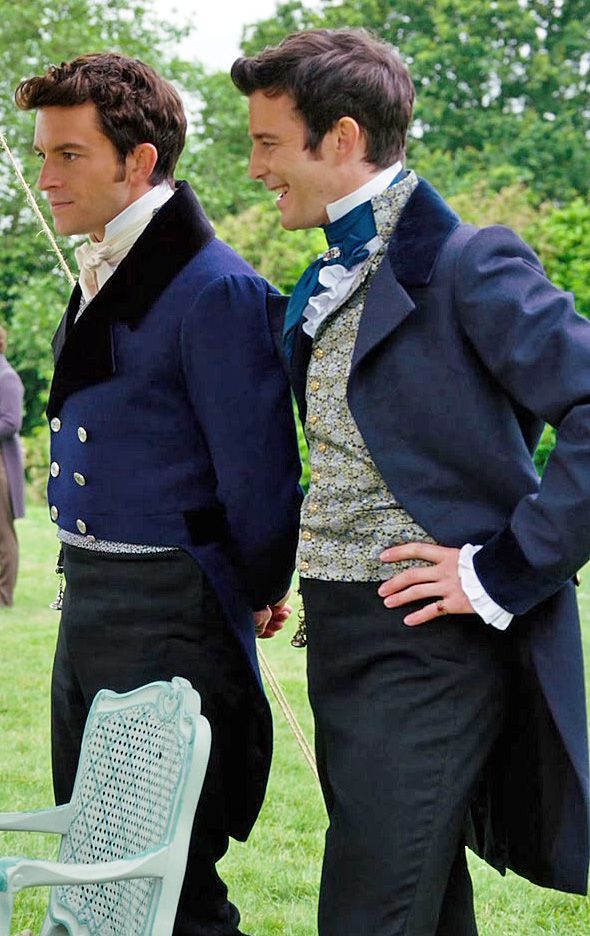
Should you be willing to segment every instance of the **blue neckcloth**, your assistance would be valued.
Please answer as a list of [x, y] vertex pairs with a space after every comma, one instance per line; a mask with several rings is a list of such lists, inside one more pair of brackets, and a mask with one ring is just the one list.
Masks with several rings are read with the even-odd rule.
[[[371, 201], [368, 200], [350, 211], [341, 218], [322, 227], [330, 249], [308, 266], [296, 284], [287, 306], [283, 334], [285, 351], [288, 361], [292, 360], [296, 333], [310, 298], [323, 291], [324, 287], [319, 283], [319, 274], [324, 267], [339, 264], [349, 269], [366, 259], [369, 255], [366, 245], [377, 233]], [[406, 171], [402, 169], [391, 182], [390, 187], [406, 175]]]

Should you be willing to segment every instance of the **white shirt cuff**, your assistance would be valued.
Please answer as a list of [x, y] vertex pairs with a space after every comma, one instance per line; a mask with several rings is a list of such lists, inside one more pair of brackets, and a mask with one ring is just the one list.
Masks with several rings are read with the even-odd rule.
[[483, 547], [479, 545], [473, 545], [468, 543], [463, 546], [459, 553], [458, 570], [462, 588], [477, 614], [488, 624], [500, 630], [506, 630], [514, 615], [497, 605], [484, 589], [474, 569], [473, 556]]

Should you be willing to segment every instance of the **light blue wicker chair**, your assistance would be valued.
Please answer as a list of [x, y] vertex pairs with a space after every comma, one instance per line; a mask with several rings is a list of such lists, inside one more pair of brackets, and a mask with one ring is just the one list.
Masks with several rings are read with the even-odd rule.
[[183, 879], [192, 824], [207, 766], [211, 739], [209, 723], [200, 713], [200, 697], [187, 680], [177, 677], [170, 682], [156, 682], [122, 695], [104, 689], [97, 694], [87, 720], [72, 800], [68, 805], [23, 813], [0, 813], [0, 829], [60, 833], [62, 838], [57, 862], [12, 857], [0, 859], [0, 936], [9, 936], [14, 894], [27, 886], [50, 885], [49, 907], [40, 936], [170, 936]]

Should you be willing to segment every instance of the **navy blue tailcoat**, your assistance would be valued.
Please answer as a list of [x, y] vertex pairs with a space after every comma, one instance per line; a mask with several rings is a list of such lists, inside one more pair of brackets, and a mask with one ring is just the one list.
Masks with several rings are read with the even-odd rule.
[[[297, 539], [300, 471], [289, 384], [276, 352], [268, 320], [268, 305], [274, 290], [215, 235], [186, 182], [180, 184], [175, 194], [159, 211], [109, 280], [75, 322], [81, 296], [79, 285], [74, 289], [67, 312], [54, 337], [55, 369], [48, 406], [54, 467], [47, 490], [53, 520], [66, 531], [109, 541], [180, 547], [194, 557], [215, 589], [234, 634], [246, 655], [268, 719], [258, 668], [252, 612], [282, 597], [290, 585]], [[270, 728], [267, 724], [265, 750], [253, 752], [256, 793], [236, 835], [245, 836], [261, 803], [270, 760]]]
[[[356, 341], [348, 385], [349, 407], [374, 461], [397, 500], [442, 545], [484, 544], [474, 560], [478, 576], [495, 602], [516, 615], [504, 638], [512, 645], [513, 677], [508, 718], [473, 808], [469, 843], [501, 871], [508, 867], [539, 884], [580, 893], [586, 893], [589, 840], [588, 752], [580, 628], [572, 577], [590, 556], [590, 323], [575, 313], [571, 296], [550, 284], [533, 252], [509, 229], [497, 226], [479, 230], [463, 224], [428, 183], [422, 180], [409, 200], [369, 290]], [[300, 331], [290, 369], [301, 413], [305, 416], [305, 377], [311, 342]], [[558, 442], [540, 485], [532, 459], [545, 421], [558, 428]]]

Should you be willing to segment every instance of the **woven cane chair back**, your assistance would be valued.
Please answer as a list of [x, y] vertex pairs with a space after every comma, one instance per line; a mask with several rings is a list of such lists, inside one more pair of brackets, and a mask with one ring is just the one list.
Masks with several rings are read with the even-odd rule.
[[122, 695], [106, 690], [98, 693], [88, 716], [71, 803], [51, 809], [0, 815], [0, 829], [61, 832], [62, 838], [57, 862], [12, 858], [0, 859], [0, 936], [9, 934], [13, 895], [24, 887], [47, 884], [51, 886], [49, 909], [40, 936], [171, 936], [183, 878], [195, 811], [204, 779], [210, 748], [210, 725], [200, 713], [200, 697], [187, 681], [176, 676], [171, 683], [157, 682]]

